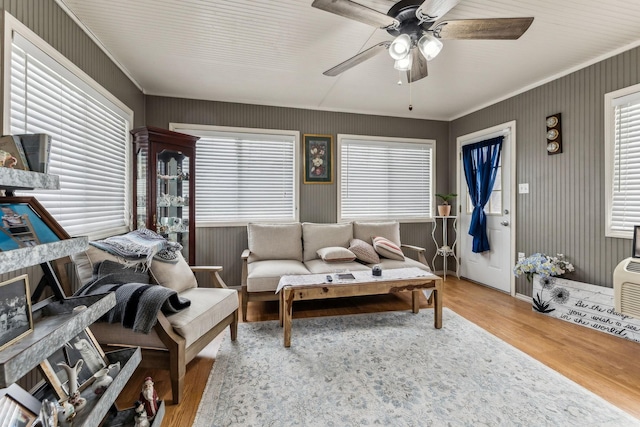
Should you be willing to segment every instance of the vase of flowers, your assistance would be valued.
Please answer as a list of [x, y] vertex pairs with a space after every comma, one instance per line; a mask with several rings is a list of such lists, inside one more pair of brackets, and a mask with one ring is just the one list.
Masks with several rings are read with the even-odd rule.
[[[536, 253], [528, 257], [519, 259], [514, 268], [514, 273], [517, 277], [524, 273], [530, 283], [533, 279], [534, 275], [539, 275], [541, 287], [540, 292], [532, 298], [532, 308], [541, 313], [550, 313], [556, 309], [549, 307], [552, 301], [556, 303], [563, 304], [569, 299], [569, 291], [565, 288], [556, 285], [554, 277], [561, 276], [566, 273], [575, 271], [574, 266], [565, 258], [563, 254], [558, 254], [554, 257], [540, 253]], [[542, 296], [545, 290], [549, 291], [550, 296], [546, 299]]]
[[541, 253], [536, 253], [531, 256], [519, 259], [514, 268], [513, 271], [516, 276], [520, 276], [521, 274], [525, 274], [528, 281], [531, 281], [534, 275], [537, 274], [544, 277], [555, 276], [560, 276], [566, 273], [575, 271], [574, 266], [567, 260], [563, 254], [558, 254], [554, 257]]

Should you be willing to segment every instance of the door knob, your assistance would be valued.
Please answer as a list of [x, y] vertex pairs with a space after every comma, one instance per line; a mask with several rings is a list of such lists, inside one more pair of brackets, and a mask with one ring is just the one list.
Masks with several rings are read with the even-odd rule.
[[507, 209], [505, 209], [504, 212], [505, 216], [507, 214], [509, 214], [509, 210]]
[[505, 220], [505, 221], [500, 222], [500, 224], [504, 226], [508, 226], [509, 224], [509, 222]]

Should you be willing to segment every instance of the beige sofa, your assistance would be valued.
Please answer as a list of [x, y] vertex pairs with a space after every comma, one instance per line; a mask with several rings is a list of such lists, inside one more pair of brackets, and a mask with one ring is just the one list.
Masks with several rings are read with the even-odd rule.
[[[417, 267], [431, 272], [425, 257], [425, 248], [401, 244], [399, 223], [395, 221], [379, 222], [355, 222], [331, 224], [307, 223], [268, 224], [254, 223], [248, 225], [248, 248], [242, 254], [242, 292], [243, 320], [247, 321], [247, 305], [251, 301], [277, 300], [276, 289], [281, 276], [295, 274], [321, 274], [345, 270], [354, 271], [371, 269], [373, 265], [379, 265], [383, 270], [410, 267]], [[366, 261], [350, 261], [348, 256], [342, 257], [344, 253], [340, 248], [347, 249], [351, 247], [360, 254], [354, 245], [365, 246], [360, 241], [372, 245], [374, 237], [380, 237], [391, 242], [390, 246], [412, 251], [417, 260], [402, 255], [398, 256], [394, 253], [387, 254], [382, 246], [375, 247], [386, 256], [379, 256], [379, 260], [374, 260], [368, 256], [362, 256]]]
[[[229, 325], [231, 340], [236, 340], [239, 304], [237, 291], [226, 287], [219, 274], [223, 267], [215, 266], [189, 266], [181, 256], [177, 263], [153, 262], [149, 270], [150, 282], [172, 289], [191, 302], [189, 307], [173, 314], [165, 315], [161, 310], [157, 314], [157, 322], [149, 334], [140, 333], [123, 327], [118, 323], [95, 322], [90, 328], [97, 340], [106, 351], [139, 346], [142, 350], [142, 367], [168, 370], [170, 374], [173, 403], [178, 404], [183, 398], [186, 365], [206, 346]], [[78, 278], [83, 284], [91, 281], [94, 267], [102, 261], [123, 262], [118, 257], [89, 245], [88, 250], [72, 255]], [[210, 272], [215, 288], [203, 288], [198, 286], [194, 272]]]

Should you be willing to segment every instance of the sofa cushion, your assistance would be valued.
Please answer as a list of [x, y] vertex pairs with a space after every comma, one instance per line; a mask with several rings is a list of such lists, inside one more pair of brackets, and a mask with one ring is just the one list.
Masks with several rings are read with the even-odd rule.
[[356, 256], [353, 252], [346, 248], [340, 247], [325, 247], [327, 248], [322, 248], [317, 251], [317, 254], [323, 261], [331, 263], [340, 262], [350, 262], [355, 260]]
[[166, 347], [160, 339], [153, 327], [148, 335], [140, 332], [135, 332], [131, 329], [124, 328], [120, 323], [94, 322], [89, 328], [95, 337], [98, 343], [106, 345], [115, 343], [123, 345], [138, 346], [148, 348], [155, 348], [162, 349]]
[[358, 260], [368, 264], [375, 264], [380, 262], [379, 256], [372, 245], [360, 239], [355, 238], [351, 240], [349, 250], [354, 253]]
[[267, 224], [251, 223], [247, 225], [248, 239], [248, 248], [251, 253], [248, 260], [249, 263], [261, 260], [295, 260], [302, 261], [302, 229], [300, 223], [280, 224]]
[[319, 259], [315, 259], [304, 262], [304, 264], [311, 274], [332, 274], [337, 272], [356, 271], [366, 271], [370, 270], [370, 267], [354, 261], [350, 262], [327, 263]]
[[197, 287], [197, 281], [187, 262], [179, 252], [177, 262], [163, 262], [157, 259], [153, 260], [151, 264], [150, 271], [151, 275], [155, 282], [167, 288], [172, 289], [179, 293], [189, 289]]
[[355, 221], [353, 224], [353, 230], [354, 238], [360, 239], [368, 243], [372, 243], [373, 237], [380, 236], [384, 237], [399, 246], [401, 245], [399, 222], [395, 221], [375, 222], [367, 222]]
[[400, 247], [384, 237], [378, 236], [373, 237], [373, 246], [376, 252], [382, 257], [391, 259], [404, 260], [404, 255]]
[[316, 252], [322, 248], [334, 246], [348, 248], [350, 242], [353, 237], [352, 223], [325, 224], [311, 223], [302, 223], [302, 230], [304, 254], [303, 260], [306, 261], [319, 258]]
[[190, 307], [177, 313], [167, 316], [167, 318], [177, 333], [185, 338], [185, 345], [187, 348], [193, 344], [199, 338], [212, 329], [226, 317], [239, 308], [237, 291], [233, 289], [207, 288], [193, 288], [185, 291], [180, 295], [192, 301]]
[[295, 274], [309, 274], [309, 270], [300, 261], [294, 260], [265, 260], [258, 261], [248, 264], [247, 269], [247, 291], [252, 292], [275, 291], [279, 282], [281, 276]]
[[404, 260], [398, 260], [382, 258], [378, 264], [383, 270], [388, 270], [402, 268], [407, 268], [416, 267], [426, 271], [432, 272], [431, 271], [430, 267], [420, 262], [406, 256]]

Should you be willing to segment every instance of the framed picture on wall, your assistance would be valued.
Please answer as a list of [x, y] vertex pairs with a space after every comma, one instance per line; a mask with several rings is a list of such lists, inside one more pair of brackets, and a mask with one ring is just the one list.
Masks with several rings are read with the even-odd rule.
[[324, 184], [329, 184], [333, 183], [333, 136], [327, 135], [305, 134], [303, 138], [304, 170], [304, 184], [313, 184], [317, 183]]
[[635, 258], [640, 258], [640, 226], [636, 225], [635, 227], [634, 225], [633, 242], [633, 251], [632, 256]]

